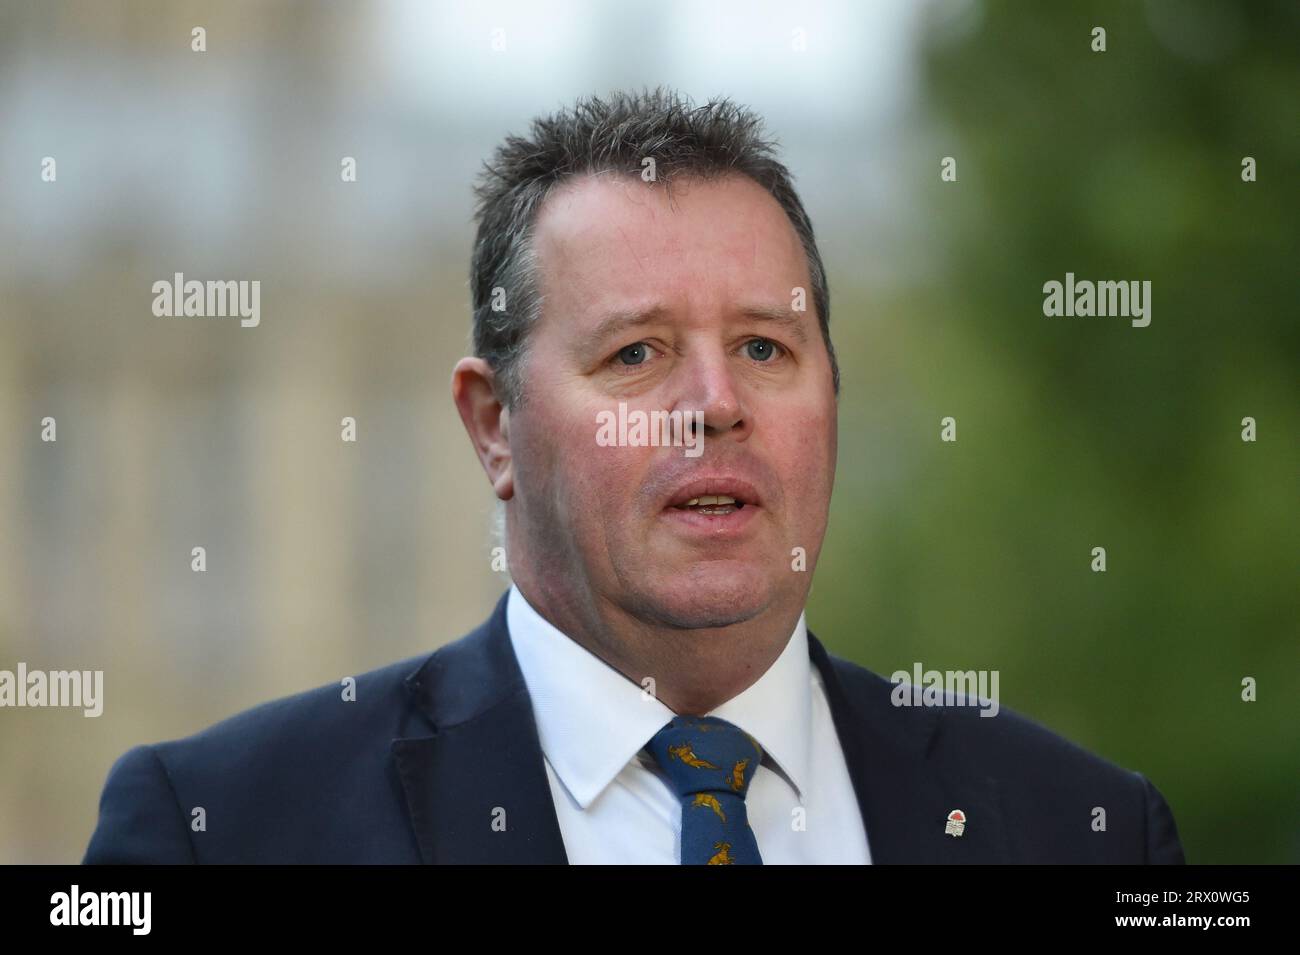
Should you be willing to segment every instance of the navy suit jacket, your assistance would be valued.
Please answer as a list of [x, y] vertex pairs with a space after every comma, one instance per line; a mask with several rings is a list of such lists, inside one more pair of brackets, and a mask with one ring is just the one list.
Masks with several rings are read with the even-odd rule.
[[[504, 594], [487, 623], [429, 655], [413, 658], [358, 676], [354, 701], [344, 701], [337, 683], [267, 703], [180, 740], [134, 747], [112, 765], [100, 801], [99, 818], [84, 863], [567, 863], [529, 697], [507, 630]], [[829, 703], [875, 863], [1183, 863], [1183, 852], [1170, 808], [1149, 780], [1092, 754], [1004, 707], [993, 718], [979, 717], [979, 707], [901, 707], [891, 704], [892, 682], [828, 652], [810, 631], [810, 658], [824, 678]], [[952, 809], [962, 809], [968, 821], [961, 837], [944, 834]], [[1093, 831], [1094, 806], [1105, 808], [1106, 831]], [[497, 806], [505, 810], [505, 830], [492, 824]]]

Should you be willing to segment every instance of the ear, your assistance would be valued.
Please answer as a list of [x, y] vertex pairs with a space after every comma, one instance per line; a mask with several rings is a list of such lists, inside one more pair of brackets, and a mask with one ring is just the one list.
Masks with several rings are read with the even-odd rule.
[[509, 412], [498, 399], [495, 392], [493, 372], [485, 360], [475, 357], [464, 357], [455, 365], [451, 382], [452, 396], [467, 433], [498, 498], [509, 501], [513, 496], [513, 473], [511, 452], [509, 442]]

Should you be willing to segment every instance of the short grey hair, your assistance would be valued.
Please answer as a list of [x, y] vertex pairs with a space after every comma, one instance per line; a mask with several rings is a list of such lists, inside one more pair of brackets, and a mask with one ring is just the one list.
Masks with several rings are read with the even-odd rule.
[[[653, 158], [656, 181], [669, 182], [676, 176], [707, 178], [736, 173], [746, 175], [766, 189], [785, 210], [805, 251], [811, 278], [813, 302], [831, 363], [835, 395], [839, 396], [839, 370], [829, 332], [829, 291], [812, 224], [796, 192], [788, 169], [775, 158], [776, 143], [764, 137], [761, 118], [724, 97], [696, 107], [685, 97], [661, 87], [636, 93], [617, 92], [604, 99], [593, 97], [578, 100], [573, 107], [532, 121], [530, 138], [509, 135], [485, 164], [475, 186], [477, 231], [470, 268], [474, 352], [493, 369], [498, 397], [508, 409], [525, 400], [521, 371], [530, 331], [540, 316], [541, 302], [535, 277], [535, 252], [532, 240], [537, 213], [551, 190], [568, 180], [587, 174], [610, 172], [641, 176], [644, 159]], [[506, 305], [501, 311], [493, 308], [496, 289]]]

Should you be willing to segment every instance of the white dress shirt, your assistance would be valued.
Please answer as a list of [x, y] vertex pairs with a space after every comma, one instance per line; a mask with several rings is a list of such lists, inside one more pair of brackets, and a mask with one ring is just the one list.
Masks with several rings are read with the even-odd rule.
[[[645, 745], [676, 713], [632, 681], [549, 624], [513, 585], [507, 599], [507, 628], [529, 692], [562, 837], [570, 864], [680, 864], [681, 800]], [[871, 860], [864, 827], [819, 672], [809, 659], [805, 618], [802, 614], [782, 654], [752, 686], [707, 714], [732, 722], [755, 738], [765, 753], [745, 796], [747, 815], [765, 864], [869, 864]]]

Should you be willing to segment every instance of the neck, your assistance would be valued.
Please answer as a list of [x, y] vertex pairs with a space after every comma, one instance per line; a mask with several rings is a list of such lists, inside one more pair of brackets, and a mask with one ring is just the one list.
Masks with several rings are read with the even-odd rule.
[[802, 605], [773, 605], [751, 619], [720, 627], [694, 628], [671, 627], [636, 616], [618, 604], [601, 598], [574, 593], [571, 587], [550, 587], [545, 580], [525, 574], [515, 576], [515, 584], [532, 607], [550, 624], [655, 697], [678, 715], [705, 715], [749, 688], [769, 669], [785, 649], [802, 612]]

